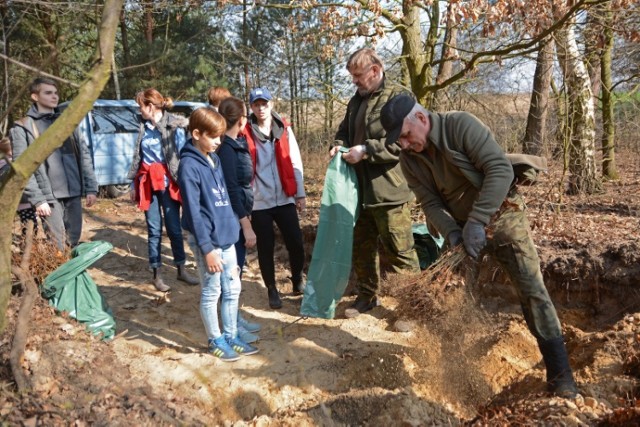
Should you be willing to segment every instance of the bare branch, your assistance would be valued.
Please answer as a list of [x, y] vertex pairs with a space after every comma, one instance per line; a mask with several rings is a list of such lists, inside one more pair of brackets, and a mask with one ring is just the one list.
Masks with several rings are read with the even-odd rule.
[[52, 79], [69, 85], [76, 88], [80, 88], [80, 84], [73, 82], [51, 74], [45, 72], [35, 67], [30, 66], [26, 64], [9, 57], [1, 53], [0, 54], [0, 58], [1, 58], [10, 62], [42, 76], [47, 77]]

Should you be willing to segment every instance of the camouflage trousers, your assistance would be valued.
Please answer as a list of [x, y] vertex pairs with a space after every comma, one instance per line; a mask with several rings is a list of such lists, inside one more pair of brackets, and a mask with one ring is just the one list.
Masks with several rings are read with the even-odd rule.
[[540, 260], [531, 237], [529, 224], [525, 212], [526, 207], [523, 198], [514, 190], [505, 201], [498, 215], [487, 228], [487, 234], [488, 242], [486, 248], [487, 253], [493, 256], [501, 265], [510, 278], [516, 289], [527, 325], [532, 334], [539, 340], [547, 340], [561, 336], [561, 326], [555, 309], [544, 284], [540, 266]]
[[414, 248], [411, 216], [408, 203], [400, 205], [382, 206], [362, 209], [354, 227], [353, 254], [353, 265], [358, 281], [358, 294], [362, 297], [372, 297], [376, 295], [379, 287], [380, 277], [380, 259], [378, 251], [378, 240], [380, 240], [394, 272], [403, 272], [416, 273], [420, 271], [418, 258]]

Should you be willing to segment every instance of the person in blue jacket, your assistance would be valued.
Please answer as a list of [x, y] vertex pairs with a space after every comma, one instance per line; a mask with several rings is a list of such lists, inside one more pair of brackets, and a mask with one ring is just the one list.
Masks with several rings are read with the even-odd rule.
[[[196, 259], [201, 283], [201, 294], [200, 311], [208, 338], [209, 352], [224, 361], [235, 361], [241, 355], [257, 354], [257, 348], [241, 340], [237, 335], [238, 300], [241, 288], [235, 249], [234, 245], [239, 236], [239, 222], [232, 208], [218, 157], [215, 152], [220, 145], [220, 136], [226, 131], [226, 120], [212, 108], [204, 107], [196, 110], [190, 116], [189, 127], [192, 137], [182, 149], [178, 175], [178, 182], [182, 195], [184, 211], [182, 221], [183, 229], [188, 233], [187, 240]], [[222, 294], [221, 308], [222, 334], [218, 322], [217, 305]]]

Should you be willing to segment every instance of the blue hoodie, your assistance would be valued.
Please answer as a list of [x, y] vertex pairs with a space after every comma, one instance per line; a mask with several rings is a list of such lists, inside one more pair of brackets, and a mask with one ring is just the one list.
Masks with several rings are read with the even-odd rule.
[[232, 209], [228, 195], [218, 156], [214, 154], [210, 154], [215, 166], [211, 165], [202, 153], [189, 140], [182, 149], [178, 172], [178, 181], [183, 202], [184, 211], [182, 221], [183, 228], [193, 235], [203, 255], [210, 253], [215, 248], [226, 248], [236, 243], [239, 235], [239, 221]]

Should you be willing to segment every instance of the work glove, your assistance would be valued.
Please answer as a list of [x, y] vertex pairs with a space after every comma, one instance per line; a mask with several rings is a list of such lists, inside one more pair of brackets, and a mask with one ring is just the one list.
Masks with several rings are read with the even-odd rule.
[[484, 225], [476, 220], [469, 218], [464, 226], [462, 234], [464, 245], [467, 252], [472, 258], [476, 259], [486, 244], [486, 233], [484, 227]]
[[447, 237], [447, 240], [449, 247], [453, 248], [463, 243], [462, 231], [458, 230], [454, 230], [449, 233]]

